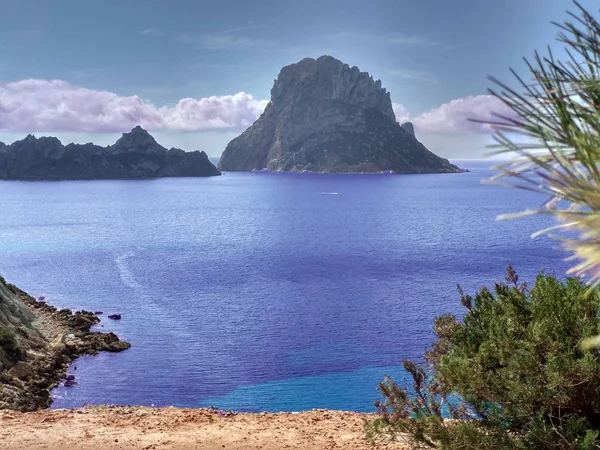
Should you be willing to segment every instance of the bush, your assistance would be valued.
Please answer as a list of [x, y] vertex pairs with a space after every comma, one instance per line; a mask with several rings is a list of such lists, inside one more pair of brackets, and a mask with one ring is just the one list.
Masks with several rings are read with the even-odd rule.
[[0, 327], [0, 346], [11, 359], [15, 360], [19, 360], [23, 358], [25, 354], [23, 350], [19, 345], [13, 332], [9, 329], [5, 327]]
[[404, 366], [412, 378], [412, 390], [401, 387], [389, 378], [379, 385], [385, 401], [375, 403], [381, 415], [366, 428], [372, 438], [397, 438], [403, 435], [417, 448], [460, 449], [464, 448], [507, 449], [583, 449], [600, 448], [600, 353], [596, 350], [582, 350], [580, 344], [583, 339], [599, 333], [600, 298], [596, 290], [585, 296], [589, 287], [574, 277], [562, 282], [550, 275], [540, 274], [531, 290], [519, 283], [516, 273], [509, 267], [506, 283], [495, 284], [494, 294], [484, 287], [474, 298], [464, 294], [460, 288], [461, 302], [467, 310], [462, 322], [452, 315], [444, 315], [435, 319], [433, 328], [437, 339], [425, 356], [426, 366], [420, 367], [409, 361], [404, 361]]

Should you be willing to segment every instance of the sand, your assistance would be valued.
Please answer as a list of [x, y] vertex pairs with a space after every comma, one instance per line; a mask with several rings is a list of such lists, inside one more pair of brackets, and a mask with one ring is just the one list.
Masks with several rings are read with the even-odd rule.
[[348, 412], [320, 410], [298, 413], [282, 413], [238, 414], [228, 417], [222, 417], [214, 411], [202, 409], [97, 406], [71, 410], [39, 411], [26, 413], [4, 410], [0, 410], [0, 450], [41, 449], [55, 450], [179, 449], [183, 450], [200, 449], [228, 449], [232, 450], [251, 449], [274, 450], [299, 449], [308, 450], [349, 449], [396, 450], [409, 448], [399, 444], [369, 443], [364, 436], [363, 421], [368, 415]]

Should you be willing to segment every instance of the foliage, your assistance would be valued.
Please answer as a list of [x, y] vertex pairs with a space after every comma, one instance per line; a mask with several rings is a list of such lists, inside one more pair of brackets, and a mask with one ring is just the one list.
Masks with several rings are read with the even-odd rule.
[[0, 327], [0, 346], [6, 353], [10, 357], [15, 360], [21, 360], [24, 356], [24, 351], [19, 345], [13, 332], [8, 328], [4, 327]]
[[598, 334], [599, 329], [600, 297], [596, 291], [586, 296], [587, 286], [574, 277], [562, 282], [549, 275], [539, 274], [532, 290], [520, 283], [513, 269], [509, 266], [506, 283], [497, 283], [493, 292], [484, 287], [473, 297], [465, 295], [459, 290], [466, 312], [462, 321], [451, 315], [444, 315], [436, 319], [433, 326], [437, 339], [425, 356], [426, 366], [422, 368], [406, 360], [403, 365], [412, 378], [411, 390], [401, 387], [389, 378], [379, 385], [385, 401], [375, 403], [381, 415], [367, 426], [371, 438], [388, 439], [406, 438], [416, 448], [461, 449], [465, 448], [506, 449], [585, 449], [600, 448], [600, 352], [596, 350], [583, 350], [579, 344], [582, 339]]
[[489, 91], [510, 108], [511, 114], [499, 116], [497, 121], [487, 123], [495, 128], [496, 154], [510, 153], [516, 157], [508, 163], [497, 166], [500, 172], [491, 182], [542, 193], [550, 197], [540, 208], [500, 217], [506, 218], [536, 214], [550, 214], [558, 220], [559, 225], [535, 234], [564, 230], [578, 232], [577, 238], [563, 234], [554, 235], [571, 254], [571, 258], [580, 260], [569, 272], [581, 276], [591, 276], [591, 282], [600, 283], [600, 171], [598, 167], [600, 160], [600, 23], [576, 2], [578, 14], [569, 13], [571, 21], [555, 25], [559, 27], [558, 41], [564, 43], [567, 56], [562, 60], [556, 58], [549, 48], [546, 57], [536, 53], [533, 62], [527, 61], [533, 84], [514, 73], [524, 92], [518, 92], [494, 78], [490, 79], [501, 88], [497, 91]]
[[10, 291], [14, 294], [18, 294], [22, 292], [21, 291], [16, 285], [9, 283], [6, 284], [6, 285], [9, 290]]

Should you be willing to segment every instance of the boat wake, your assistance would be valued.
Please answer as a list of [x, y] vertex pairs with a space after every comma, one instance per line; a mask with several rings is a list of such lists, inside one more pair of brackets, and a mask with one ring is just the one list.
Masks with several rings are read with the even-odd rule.
[[[123, 312], [129, 313], [131, 317], [143, 318], [147, 323], [151, 323], [158, 329], [173, 342], [173, 347], [179, 346], [182, 325], [177, 322], [176, 316], [169, 312], [169, 306], [163, 303], [161, 297], [154, 292], [151, 285], [138, 281], [134, 273], [131, 268], [131, 258], [135, 264], [135, 258], [141, 256], [138, 254], [146, 249], [139, 247], [124, 249], [114, 258], [120, 278], [125, 285], [135, 291], [128, 299], [127, 305], [123, 305]], [[191, 331], [189, 336], [193, 337]]]
[[129, 287], [139, 292], [143, 287], [140, 283], [138, 283], [126, 260], [136, 255], [134, 251], [130, 250], [118, 256], [114, 259], [118, 269], [120, 277], [124, 284]]

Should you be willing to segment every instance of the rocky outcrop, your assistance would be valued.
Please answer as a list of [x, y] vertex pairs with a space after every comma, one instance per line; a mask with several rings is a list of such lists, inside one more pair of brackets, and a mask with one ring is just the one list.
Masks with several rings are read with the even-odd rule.
[[138, 126], [125, 134], [112, 146], [103, 147], [92, 144], [69, 144], [65, 146], [55, 137], [45, 137], [37, 138], [31, 135], [8, 146], [0, 145], [0, 179], [29, 180], [147, 178], [166, 177], [196, 177], [220, 175], [220, 171], [210, 162], [206, 153], [202, 151], [186, 152], [180, 149], [172, 148], [168, 150], [157, 143], [147, 131]]
[[247, 130], [228, 144], [219, 162], [219, 168], [226, 171], [247, 171], [267, 169], [274, 171], [366, 172], [393, 171], [397, 173], [432, 173], [457, 172], [457, 167], [429, 151], [416, 139], [412, 124], [399, 125], [396, 121], [389, 93], [368, 74], [328, 56], [323, 56], [317, 59], [307, 58], [282, 69], [271, 91], [271, 99], [264, 112]]
[[410, 122], [406, 122], [401, 125], [401, 128], [408, 132], [410, 135], [415, 136], [415, 133], [413, 124]]
[[130, 344], [122, 341], [113, 333], [103, 333], [91, 331], [92, 326], [101, 320], [89, 311], [73, 311], [66, 309], [59, 310], [43, 301], [38, 301], [13, 285], [8, 284], [0, 276], [0, 409], [12, 409], [24, 411], [31, 411], [49, 407], [51, 403], [50, 391], [65, 378], [68, 364], [80, 356], [86, 354], [96, 354], [100, 351], [118, 352], [129, 348]]

